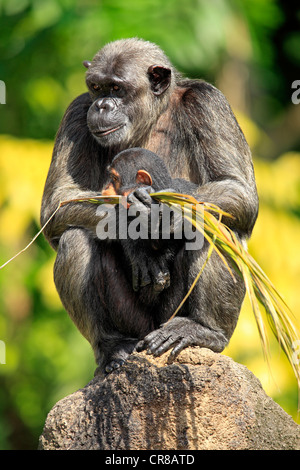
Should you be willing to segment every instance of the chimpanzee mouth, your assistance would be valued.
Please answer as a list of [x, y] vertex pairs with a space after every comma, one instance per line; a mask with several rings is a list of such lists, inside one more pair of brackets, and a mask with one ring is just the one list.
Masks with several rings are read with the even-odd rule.
[[125, 124], [122, 124], [116, 127], [111, 128], [102, 130], [98, 130], [92, 133], [98, 137], [106, 136], [110, 134], [115, 132], [123, 127], [124, 127]]

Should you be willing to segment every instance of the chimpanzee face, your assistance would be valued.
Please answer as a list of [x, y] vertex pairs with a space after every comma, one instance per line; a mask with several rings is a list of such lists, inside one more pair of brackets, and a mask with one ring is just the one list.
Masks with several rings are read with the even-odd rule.
[[132, 56], [125, 61], [123, 57], [115, 57], [104, 61], [99, 52], [91, 63], [85, 60], [84, 64], [88, 69], [86, 80], [88, 89], [93, 102], [88, 111], [87, 118], [88, 127], [95, 138], [102, 145], [108, 147], [116, 145], [129, 145], [131, 141], [136, 140], [140, 136], [142, 127], [148, 130], [147, 124], [152, 125], [158, 118], [162, 96], [169, 87], [171, 78], [171, 69], [162, 66], [154, 65], [141, 67], [141, 63], [135, 66], [136, 59]]
[[95, 138], [104, 146], [110, 146], [124, 141], [130, 132], [131, 123], [128, 111], [125, 104], [128, 91], [126, 88], [126, 84], [111, 78], [108, 80], [93, 75], [87, 82], [93, 102], [88, 112], [87, 119], [89, 129]]

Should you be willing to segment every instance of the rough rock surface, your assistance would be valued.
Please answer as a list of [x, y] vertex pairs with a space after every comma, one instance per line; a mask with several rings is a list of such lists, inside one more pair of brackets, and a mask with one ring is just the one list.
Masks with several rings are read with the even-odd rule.
[[124, 366], [103, 380], [99, 377], [94, 378], [87, 386], [58, 402], [49, 413], [40, 440], [39, 449], [47, 449], [160, 450], [227, 449], [300, 449], [300, 427], [263, 390], [260, 383], [248, 369], [229, 358], [206, 349], [189, 348], [181, 352], [172, 364], [168, 364], [168, 353], [157, 359], [143, 353], [134, 353]]

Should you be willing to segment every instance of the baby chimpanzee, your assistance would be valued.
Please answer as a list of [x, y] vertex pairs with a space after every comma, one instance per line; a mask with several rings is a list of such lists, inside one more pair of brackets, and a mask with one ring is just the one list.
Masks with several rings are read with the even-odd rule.
[[[159, 292], [170, 285], [169, 262], [174, 259], [174, 255], [183, 244], [183, 225], [182, 214], [177, 214], [177, 227], [175, 227], [174, 213], [164, 204], [158, 205], [149, 193], [164, 191], [192, 194], [196, 191], [197, 185], [180, 178], [172, 179], [166, 166], [161, 158], [151, 151], [141, 148], [133, 148], [122, 151], [116, 156], [108, 168], [109, 179], [101, 195], [110, 196], [120, 195], [127, 197], [127, 208], [132, 204], [136, 210], [132, 213], [136, 216], [137, 212], [144, 214], [144, 226], [146, 226], [146, 243], [142, 238], [132, 240], [129, 233], [121, 242], [129, 262], [132, 267], [133, 287], [135, 291], [151, 283], [155, 292]], [[188, 224], [185, 220], [185, 229]], [[177, 230], [176, 235], [173, 233]]]
[[[123, 151], [116, 155], [108, 168], [110, 175], [110, 180], [102, 192], [103, 195], [122, 195], [126, 196], [131, 193], [136, 189], [142, 186], [151, 186], [154, 191], [167, 190], [180, 193], [189, 194], [195, 194], [197, 185], [181, 178], [172, 179], [166, 166], [162, 159], [154, 153], [148, 150], [141, 148], [131, 148]], [[144, 197], [153, 203], [146, 192], [140, 192], [141, 196], [144, 193]]]

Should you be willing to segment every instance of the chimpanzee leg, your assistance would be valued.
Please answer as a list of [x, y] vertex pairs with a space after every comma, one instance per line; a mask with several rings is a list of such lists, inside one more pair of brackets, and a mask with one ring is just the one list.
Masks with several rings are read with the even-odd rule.
[[[108, 302], [108, 295], [112, 294], [107, 288], [105, 281], [109, 274], [102, 270], [104, 265], [101, 247], [105, 248], [105, 245], [100, 243], [91, 236], [87, 230], [76, 228], [72, 228], [64, 232], [60, 240], [54, 268], [54, 276], [55, 284], [64, 306], [77, 327], [90, 343], [94, 351], [96, 362], [98, 366], [98, 371], [103, 372], [106, 367], [108, 372], [122, 364], [134, 348], [138, 338], [131, 338], [119, 332], [113, 325], [113, 320], [110, 316], [107, 308]], [[114, 272], [114, 260], [112, 252], [110, 258], [106, 260], [109, 265], [110, 272]]]

